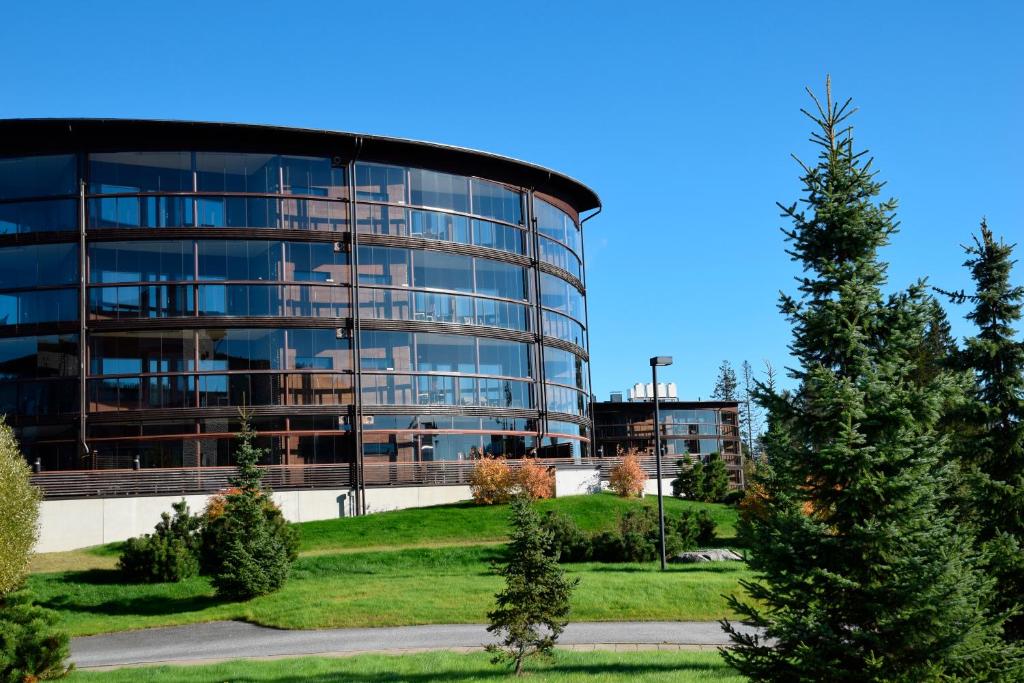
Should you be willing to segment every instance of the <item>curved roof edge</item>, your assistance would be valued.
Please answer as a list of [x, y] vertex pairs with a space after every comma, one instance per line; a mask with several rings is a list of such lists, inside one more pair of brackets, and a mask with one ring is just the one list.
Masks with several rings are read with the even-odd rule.
[[192, 148], [225, 151], [233, 150], [259, 152], [273, 151], [336, 156], [423, 167], [441, 171], [477, 176], [537, 190], [561, 199], [581, 213], [602, 206], [599, 197], [592, 189], [569, 176], [534, 164], [487, 152], [436, 143], [347, 132], [240, 123], [133, 119], [87, 118], [0, 119], [0, 155], [97, 150], [151, 150]]

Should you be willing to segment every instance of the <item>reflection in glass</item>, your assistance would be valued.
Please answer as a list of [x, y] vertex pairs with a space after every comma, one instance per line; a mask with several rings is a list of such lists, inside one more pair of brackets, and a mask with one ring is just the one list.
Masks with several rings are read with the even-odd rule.
[[534, 208], [538, 231], [543, 234], [565, 244], [578, 254], [581, 250], [581, 237], [579, 228], [569, 215], [545, 201], [535, 197]]
[[193, 241], [155, 241], [99, 242], [89, 245], [89, 267], [91, 283], [150, 282], [192, 280], [194, 276], [193, 251]]
[[541, 273], [540, 277], [541, 285], [541, 302], [544, 307], [560, 311], [580, 321], [585, 320], [583, 296], [575, 287], [564, 280], [548, 273]]
[[586, 361], [570, 352], [555, 348], [545, 346], [543, 350], [545, 375], [545, 380], [552, 382], [576, 387], [583, 391], [587, 390], [588, 369]]
[[154, 330], [150, 331], [126, 331], [93, 333], [89, 337], [89, 374], [96, 375], [132, 374], [170, 372], [181, 372], [193, 369], [195, 348], [193, 332], [177, 330], [169, 331]]
[[541, 236], [538, 241], [541, 260], [567, 271], [578, 279], [582, 280], [582, 268], [578, 257], [565, 247], [542, 236]]
[[573, 343], [585, 349], [585, 331], [580, 323], [563, 315], [550, 311], [542, 311], [543, 335], [552, 337]]
[[71, 321], [78, 320], [78, 299], [77, 290], [71, 289], [12, 292], [0, 294], [0, 325], [19, 325]]
[[78, 375], [78, 334], [65, 334], [63, 335], [49, 335], [0, 338], [0, 380], [30, 379]]
[[522, 201], [521, 194], [502, 185], [488, 181], [475, 178], [472, 181], [472, 213], [513, 224], [522, 224]]
[[41, 245], [17, 246], [0, 248], [0, 289], [29, 288], [50, 285], [73, 284], [78, 281], [78, 244], [45, 244]]
[[95, 153], [89, 155], [89, 192], [93, 194], [105, 194], [139, 192], [189, 192], [193, 190], [192, 166], [192, 154], [188, 152], [171, 151], [167, 152], [135, 152]]
[[417, 206], [422, 206], [448, 209], [467, 213], [469, 209], [469, 183], [466, 177], [421, 169], [409, 169], [410, 195], [410, 203]]
[[78, 230], [75, 199], [49, 200], [0, 204], [0, 234], [19, 234], [52, 231], [67, 231]]
[[131, 286], [89, 288], [89, 308], [92, 319], [100, 319], [175, 317], [192, 315], [194, 311], [193, 287], [184, 285], [143, 285]]

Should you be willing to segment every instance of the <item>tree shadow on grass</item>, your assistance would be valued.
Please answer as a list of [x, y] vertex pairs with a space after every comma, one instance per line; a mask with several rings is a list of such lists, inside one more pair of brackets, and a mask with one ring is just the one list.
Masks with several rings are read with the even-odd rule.
[[[364, 683], [392, 683], [399, 680], [408, 683], [463, 683], [482, 680], [514, 680], [508, 666], [496, 665], [486, 670], [474, 667], [470, 670], [461, 667], [449, 669], [443, 666], [428, 672], [389, 671], [359, 672], [341, 670], [320, 674], [247, 677], [231, 677], [235, 683], [332, 683], [341, 680], [357, 680]], [[703, 677], [717, 672], [731, 673], [720, 664], [690, 663], [684, 664], [662, 663], [634, 663], [623, 662], [595, 664], [555, 664], [541, 668], [533, 668], [528, 662], [523, 669], [528, 674], [540, 674], [581, 678], [601, 675], [621, 677], [624, 681], [629, 677], [638, 677], [647, 675], [670, 674], [680, 677], [688, 673]]]
[[55, 610], [112, 616], [162, 616], [202, 611], [229, 602], [210, 595], [176, 597], [154, 595], [118, 598], [98, 603], [80, 602], [69, 596], [57, 596], [40, 603], [43, 606]]
[[92, 585], [113, 585], [125, 583], [124, 577], [118, 569], [90, 569], [88, 570], [72, 571], [63, 574], [62, 581], [68, 583], [76, 583]]

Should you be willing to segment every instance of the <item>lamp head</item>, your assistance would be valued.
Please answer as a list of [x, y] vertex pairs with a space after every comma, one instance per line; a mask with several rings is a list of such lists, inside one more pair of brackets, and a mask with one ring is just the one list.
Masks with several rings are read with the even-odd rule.
[[650, 358], [650, 364], [652, 367], [657, 366], [670, 366], [673, 362], [673, 358], [670, 356], [658, 356]]

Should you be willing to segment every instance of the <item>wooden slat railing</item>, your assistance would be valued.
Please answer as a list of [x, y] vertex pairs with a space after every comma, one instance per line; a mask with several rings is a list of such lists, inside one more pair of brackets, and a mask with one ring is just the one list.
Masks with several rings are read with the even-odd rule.
[[[236, 467], [196, 467], [191, 468], [109, 469], [47, 472], [33, 475], [32, 482], [41, 488], [46, 498], [114, 497], [132, 495], [173, 495], [214, 493], [229, 487], [229, 480], [236, 472]], [[411, 462], [365, 463], [364, 468], [364, 482], [367, 487], [469, 485], [474, 461], [428, 461]], [[346, 488], [356, 485], [355, 464], [265, 466], [265, 481], [273, 490], [288, 490], [322, 488]], [[604, 458], [589, 458], [578, 461], [566, 459], [535, 459], [544, 466], [563, 466], [580, 465], [600, 468], [601, 479], [608, 479], [611, 469], [622, 460], [617, 457]], [[678, 476], [677, 456], [662, 459], [662, 474], [666, 479]], [[640, 456], [640, 463], [649, 477], [655, 476], [656, 466], [654, 456]], [[511, 467], [520, 467], [524, 460], [508, 460]], [[727, 461], [729, 468], [735, 470], [735, 464]]]

